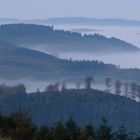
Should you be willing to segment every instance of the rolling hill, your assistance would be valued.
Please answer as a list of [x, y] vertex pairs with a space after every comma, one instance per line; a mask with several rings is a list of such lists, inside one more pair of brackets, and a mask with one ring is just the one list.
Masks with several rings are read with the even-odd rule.
[[26, 20], [14, 18], [0, 18], [0, 24], [6, 24], [21, 23], [32, 24], [49, 25], [56, 25], [60, 24], [63, 25], [69, 24], [67, 25], [89, 25], [106, 26], [128, 26], [132, 27], [136, 26], [140, 26], [140, 21], [138, 20], [119, 19], [115, 18], [117, 19], [110, 18], [109, 20], [109, 18], [101, 19], [94, 18], [78, 17], [55, 17], [57, 18], [53, 17], [55, 18], [41, 19], [32, 19]]
[[92, 61], [79, 61], [65, 60], [59, 59], [51, 55], [36, 51], [25, 48], [20, 47], [12, 43], [4, 42], [5, 41], [0, 41], [0, 75], [1, 79], [17, 79], [24, 78], [47, 79], [51, 79], [75, 76], [83, 76], [89, 74], [98, 73], [104, 73], [105, 71], [117, 69], [115, 65], [107, 64], [102, 63], [104, 62]]
[[131, 44], [116, 38], [107, 38], [104, 36], [96, 34], [92, 35], [85, 35], [83, 36], [79, 33], [61, 30], [56, 30], [52, 27], [40, 25], [18, 24], [11, 24], [7, 25], [1, 25], [0, 28], [0, 40], [8, 41], [24, 47], [27, 47], [31, 49], [34, 49], [43, 51], [56, 54], [59, 52], [83, 52], [104, 53], [113, 53], [139, 51], [139, 49], [135, 46]]
[[60, 17], [56, 18], [50, 18], [45, 22], [51, 25], [60, 25], [58, 24], [63, 25], [90, 25], [105, 26], [131, 26], [129, 27], [134, 26], [140, 26], [140, 21], [136, 20], [132, 20], [120, 19], [111, 19], [107, 18], [103, 19], [90, 18], [80, 17]]
[[57, 78], [57, 81], [61, 80], [65, 80], [68, 78], [73, 79], [87, 76], [88, 75], [93, 75], [103, 77], [110, 77], [123, 79], [140, 82], [140, 77], [137, 75], [140, 75], [140, 70], [138, 69], [121, 69], [116, 66], [117, 65], [110, 64], [106, 64], [102, 62], [98, 61], [75, 61], [71, 60], [59, 59], [58, 58], [48, 54], [26, 48], [20, 47], [12, 43], [7, 42], [3, 41], [0, 41], [0, 78], [3, 79], [9, 79], [13, 80], [20, 79], [25, 79], [48, 80], [56, 80]]
[[86, 91], [88, 90], [83, 89], [77, 90], [71, 89], [63, 92], [53, 91], [55, 92], [35, 93], [25, 94], [21, 96], [18, 92], [19, 96], [9, 94], [14, 90], [10, 90], [9, 93], [1, 93], [0, 96], [0, 109], [1, 113], [6, 114], [8, 114], [12, 112], [15, 112], [20, 109], [20, 110], [29, 111], [33, 119], [33, 120], [37, 125], [42, 126], [46, 125], [51, 126], [55, 123], [59, 121], [67, 121], [71, 116], [77, 122], [79, 126], [83, 126], [89, 123], [93, 124], [94, 126], [98, 126], [104, 116], [109, 122], [109, 123], [113, 129], [119, 128], [120, 126], [124, 125], [124, 127], [132, 132], [139, 132], [140, 130], [140, 126], [139, 128], [140, 122], [139, 120], [140, 116], [140, 104], [134, 101], [127, 98], [106, 93], [100, 91], [94, 90]]

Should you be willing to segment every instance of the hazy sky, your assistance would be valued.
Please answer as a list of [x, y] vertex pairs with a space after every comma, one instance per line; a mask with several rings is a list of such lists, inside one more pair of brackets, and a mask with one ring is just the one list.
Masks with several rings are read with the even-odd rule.
[[116, 18], [135, 19], [140, 20], [140, 0], [0, 0], [0, 18], [22, 18], [26, 19], [55, 17], [78, 16], [84, 17], [105, 18]]

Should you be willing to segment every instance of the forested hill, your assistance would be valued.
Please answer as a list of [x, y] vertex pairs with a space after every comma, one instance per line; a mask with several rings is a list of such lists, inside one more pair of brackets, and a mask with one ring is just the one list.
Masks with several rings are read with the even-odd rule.
[[0, 75], [1, 79], [19, 79], [23, 78], [46, 79], [55, 79], [57, 76], [58, 80], [60, 78], [78, 76], [84, 76], [90, 74], [88, 75], [95, 73], [99, 74], [100, 73], [106, 73], [107, 71], [111, 71], [118, 68], [114, 65], [108, 64], [104, 64], [103, 62], [93, 61], [76, 61], [59, 59], [51, 55], [37, 51], [31, 50], [26, 48], [18, 47], [18, 46], [8, 42], [0, 41]]
[[95, 126], [99, 125], [103, 117], [107, 119], [110, 125], [113, 129], [118, 128], [123, 125], [127, 130], [131, 130], [133, 132], [140, 132], [140, 120], [139, 122], [140, 114], [140, 104], [136, 102], [125, 97], [118, 96], [95, 90], [88, 90], [84, 89], [76, 90], [74, 89], [62, 91], [48, 91], [40, 93], [40, 92], [28, 94], [24, 93], [24, 89], [22, 86], [18, 87], [9, 88], [9, 90], [4, 87], [0, 95], [0, 112], [6, 114], [10, 113], [15, 112], [20, 109], [21, 110], [28, 111], [31, 115], [35, 123], [42, 126], [43, 125], [51, 126], [56, 122], [61, 121], [65, 122], [67, 120], [71, 117], [78, 123], [78, 126], [83, 126], [89, 123]]
[[104, 77], [110, 77], [123, 79], [130, 80], [135, 80], [139, 82], [140, 81], [140, 77], [137, 75], [140, 75], [140, 70], [138, 69], [121, 69], [116, 66], [117, 65], [110, 64], [106, 64], [102, 62], [96, 61], [88, 61], [82, 60], [84, 61], [78, 61], [59, 59], [58, 58], [48, 54], [37, 51], [36, 51], [29, 49], [20, 47], [12, 43], [1, 41], [0, 42], [0, 78], [3, 79], [12, 79], [10, 80], [17, 79], [21, 79], [21, 78], [25, 79], [48, 80], [56, 80], [57, 78], [57, 81], [61, 80], [65, 80], [68, 78], [73, 79], [83, 77], [90, 75], [92, 75]]
[[23, 45], [30, 48], [41, 50], [43, 46], [43, 50], [47, 50], [46, 51], [55, 53], [60, 52], [71, 52], [75, 51], [98, 52], [102, 52], [106, 53], [113, 52], [117, 52], [138, 51], [139, 49], [135, 46], [131, 44], [113, 37], [111, 38], [107, 38], [104, 36], [96, 34], [92, 35], [85, 35], [83, 36], [79, 33], [61, 30], [56, 30], [52, 27], [40, 25], [26, 24], [11, 24], [7, 25], [1, 25], [0, 28], [0, 39], [3, 40], [12, 42], [17, 44], [18, 45]]

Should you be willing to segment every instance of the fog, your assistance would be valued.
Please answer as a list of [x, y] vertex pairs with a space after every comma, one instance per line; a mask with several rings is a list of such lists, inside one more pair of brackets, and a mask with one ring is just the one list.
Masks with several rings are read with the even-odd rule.
[[[61, 29], [73, 31], [79, 32], [83, 34], [91, 34], [98, 33], [103, 35], [107, 37], [115, 37], [123, 40], [133, 44], [133, 45], [137, 45], [135, 46], [140, 47], [140, 27], [130, 27], [106, 26], [101, 26], [83, 25], [56, 25], [55, 28], [57, 29]], [[93, 53], [80, 53], [82, 52], [77, 53], [73, 52], [74, 53], [60, 53], [56, 55], [60, 58], [67, 58], [67, 59], [71, 58], [75, 60], [84, 60], [82, 59], [89, 60], [97, 60], [102, 61], [106, 63], [110, 63], [118, 65], [120, 65], [121, 68], [140, 68], [140, 53], [122, 53], [110, 54], [105, 55], [101, 54], [96, 55]]]
[[[35, 92], [39, 89], [41, 91], [47, 90], [46, 89], [49, 84], [56, 84], [54, 83], [58, 82], [58, 81], [43, 81], [39, 80], [25, 79], [20, 79], [18, 80], [0, 80], [0, 85], [4, 84], [10, 86], [14, 86], [22, 83], [23, 84], [25, 85], [26, 89], [26, 90], [29, 94], [31, 92]], [[105, 90], [105, 84], [103, 82], [105, 81], [100, 81], [99, 79], [95, 79], [97, 80], [93, 82], [92, 87], [95, 89]], [[65, 81], [65, 84], [66, 88], [77, 88], [77, 82], [75, 81], [71, 82], [73, 81]], [[84, 78], [83, 81], [78, 81], [81, 82], [81, 86], [79, 87], [83, 88], [85, 87]], [[61, 88], [63, 81], [59, 81], [59, 83], [60, 83], [60, 88]]]
[[[39, 88], [39, 92], [40, 90], [41, 92], [46, 90], [47, 86], [50, 84], [54, 84], [57, 82], [55, 81], [43, 81], [27, 79], [20, 79], [18, 80], [0, 80], [0, 84], [4, 84], [9, 86], [13, 86], [17, 85], [21, 83], [25, 85], [26, 89], [26, 92], [29, 93], [36, 92]], [[94, 76], [94, 81], [92, 83], [91, 87], [94, 89], [105, 91], [106, 89], [105, 83], [105, 79], [104, 78], [106, 77], [98, 77]], [[69, 89], [74, 88], [72, 89], [77, 89], [77, 83], [75, 80], [74, 82], [70, 81], [66, 81], [65, 84], [66, 88]], [[127, 81], [122, 79], [121, 81], [122, 85], [121, 88], [122, 94], [121, 92], [122, 96], [125, 89], [124, 86], [124, 83], [130, 83], [133, 81]], [[115, 94], [114, 91], [115, 90], [114, 87], [114, 82], [118, 79], [113, 79], [111, 88], [110, 89], [110, 93]], [[80, 88], [85, 88], [85, 82], [83, 78], [82, 80], [84, 81], [80, 81], [81, 85]], [[62, 82], [58, 82], [60, 83], [60, 89], [61, 91]]]
[[72, 58], [74, 60], [95, 60], [102, 61], [106, 63], [114, 64], [118, 65], [122, 68], [140, 68], [140, 53], [124, 53], [108, 54], [103, 54], [87, 53], [76, 53], [72, 52], [74, 53], [62, 53], [57, 56], [60, 58], [65, 58], [69, 59]]
[[80, 60], [78, 61], [83, 60], [92, 60], [90, 61], [94, 60], [101, 61], [105, 63], [113, 64], [118, 65], [122, 68], [139, 68], [140, 70], [140, 52], [135, 52], [117, 53], [119, 52], [114, 53], [110, 54], [112, 53], [105, 54], [101, 53], [87, 52], [86, 53], [82, 52], [62, 52], [52, 53], [50, 47], [46, 48], [48, 47], [45, 45], [34, 45], [32, 48], [32, 49], [47, 53], [48, 54], [50, 54], [61, 59], [65, 59]]
[[[95, 60], [102, 61], [106, 63], [117, 64], [115, 65], [120, 65], [121, 68], [140, 68], [140, 53], [126, 53], [106, 54], [96, 54], [91, 52], [89, 53], [78, 52], [78, 53], [73, 52], [71, 53], [60, 53], [54, 54], [59, 58], [70, 59], [70, 58], [74, 60]], [[91, 33], [90, 34], [98, 33], [104, 35], [108, 37], [115, 37], [119, 38], [128, 42], [130, 42], [139, 47], [140, 47], [140, 27], [112, 27], [104, 26], [106, 27], [100, 26], [75, 26], [67, 25], [65, 26], [57, 26], [54, 28], [60, 29], [71, 30], [79, 32], [81, 31], [82, 34], [87, 33], [87, 34]], [[52, 83], [58, 82], [58, 81], [37, 81], [30, 79], [21, 79], [19, 80], [12, 81], [8, 80], [0, 80], [0, 84], [15, 85], [22, 83], [26, 86], [27, 90], [27, 92], [33, 92], [37, 90], [38, 87], [41, 90], [39, 91], [44, 91], [49, 84]], [[96, 89], [100, 89], [105, 90], [104, 78], [103, 77], [100, 81], [99, 79], [101, 78], [97, 78], [96, 77], [95, 82], [92, 86]], [[41, 45], [39, 46], [33, 46], [33, 49], [39, 50], [40, 51], [45, 52], [50, 54], [50, 52], [46, 51], [45, 47], [48, 47], [46, 46]], [[66, 84], [67, 88], [75, 88], [76, 86], [76, 82], [78, 81], [67, 81]], [[84, 87], [84, 83], [82, 83], [82, 87]], [[61, 84], [62, 82], [63, 81], [59, 81]]]
[[107, 37], [114, 37], [124, 40], [137, 46], [138, 47], [140, 47], [140, 27], [130, 27], [126, 26], [128, 27], [122, 26], [124, 27], [114, 26], [100, 26], [84, 25], [55, 25], [55, 28], [58, 29], [62, 29], [66, 30], [75, 31], [79, 32], [83, 34], [85, 33], [87, 34], [91, 34], [98, 33], [103, 35]]

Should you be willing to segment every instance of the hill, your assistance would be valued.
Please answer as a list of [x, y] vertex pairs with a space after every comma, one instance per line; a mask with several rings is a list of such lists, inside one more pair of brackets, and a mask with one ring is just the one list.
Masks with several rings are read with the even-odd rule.
[[[83, 126], [89, 123], [93, 124], [94, 126], [98, 126], [104, 116], [109, 122], [109, 123], [113, 129], [118, 128], [123, 125], [128, 130], [136, 132], [140, 131], [139, 125], [140, 125], [139, 117], [140, 119], [140, 104], [134, 101], [127, 98], [110, 94], [95, 90], [92, 90], [88, 91], [84, 89], [76, 90], [72, 89], [63, 91], [64, 92], [55, 91], [51, 91], [39, 93], [32, 93], [28, 94], [19, 92], [17, 94], [13, 94], [15, 90], [14, 89], [9, 91], [0, 94], [0, 111], [4, 114], [9, 114], [9, 113], [17, 111], [18, 109], [30, 112], [34, 122], [38, 125], [41, 126], [46, 124], [46, 122], [48, 126], [52, 126], [55, 122], [62, 121], [67, 121], [71, 116], [77, 122], [79, 126]], [[11, 92], [12, 94], [9, 93]]]
[[106, 64], [102, 62], [98, 61], [78, 61], [59, 59], [58, 58], [48, 54], [42, 52], [36, 51], [26, 48], [20, 47], [12, 43], [1, 41], [0, 42], [0, 78], [3, 79], [9, 79], [13, 80], [20, 79], [25, 79], [48, 80], [52, 80], [52, 81], [57, 79], [57, 81], [65, 80], [70, 78], [73, 82], [76, 78], [80, 79], [88, 75], [91, 75], [103, 77], [110, 77], [123, 79], [128, 80], [140, 82], [140, 77], [137, 75], [140, 75], [140, 70], [138, 69], [121, 69], [116, 66], [117, 65], [110, 64]]
[[59, 59], [51, 55], [36, 51], [25, 48], [20, 47], [12, 43], [4, 42], [5, 41], [0, 41], [0, 75], [1, 79], [19, 79], [23, 78], [44, 79], [52, 79], [77, 76], [83, 76], [88, 74], [97, 73], [104, 73], [105, 71], [117, 69], [115, 65], [107, 64], [102, 63], [104, 62], [92, 61], [79, 61], [65, 60]]
[[131, 44], [113, 37], [111, 38], [107, 38], [104, 36], [96, 34], [92, 35], [85, 35], [83, 36], [79, 33], [61, 30], [56, 30], [52, 27], [40, 25], [18, 24], [10, 24], [8, 25], [1, 25], [0, 28], [0, 40], [2, 40], [12, 42], [18, 45], [30, 48], [57, 54], [57, 52], [85, 52], [106, 53], [126, 52], [139, 51], [139, 49], [135, 46]]
[[62, 25], [66, 24], [71, 25], [89, 25], [106, 26], [131, 26], [129, 27], [134, 26], [140, 26], [140, 21], [136, 20], [120, 19], [113, 19], [109, 18], [101, 19], [94, 18], [78, 17], [57, 17], [57, 18], [41, 19], [32, 19], [26, 20], [14, 18], [0, 18], [0, 24], [6, 24], [21, 23], [32, 24], [49, 25], [56, 25], [60, 24]]
[[129, 27], [134, 26], [140, 26], [140, 21], [136, 20], [132, 20], [120, 19], [106, 19], [108, 18], [102, 19], [91, 18], [79, 17], [60, 17], [56, 18], [52, 18], [48, 19], [46, 23], [47, 23], [51, 25], [56, 25], [54, 24], [59, 25], [57, 24], [64, 25], [64, 24], [67, 25], [65, 24], [70, 25], [90, 25], [105, 26], [131, 26]]

